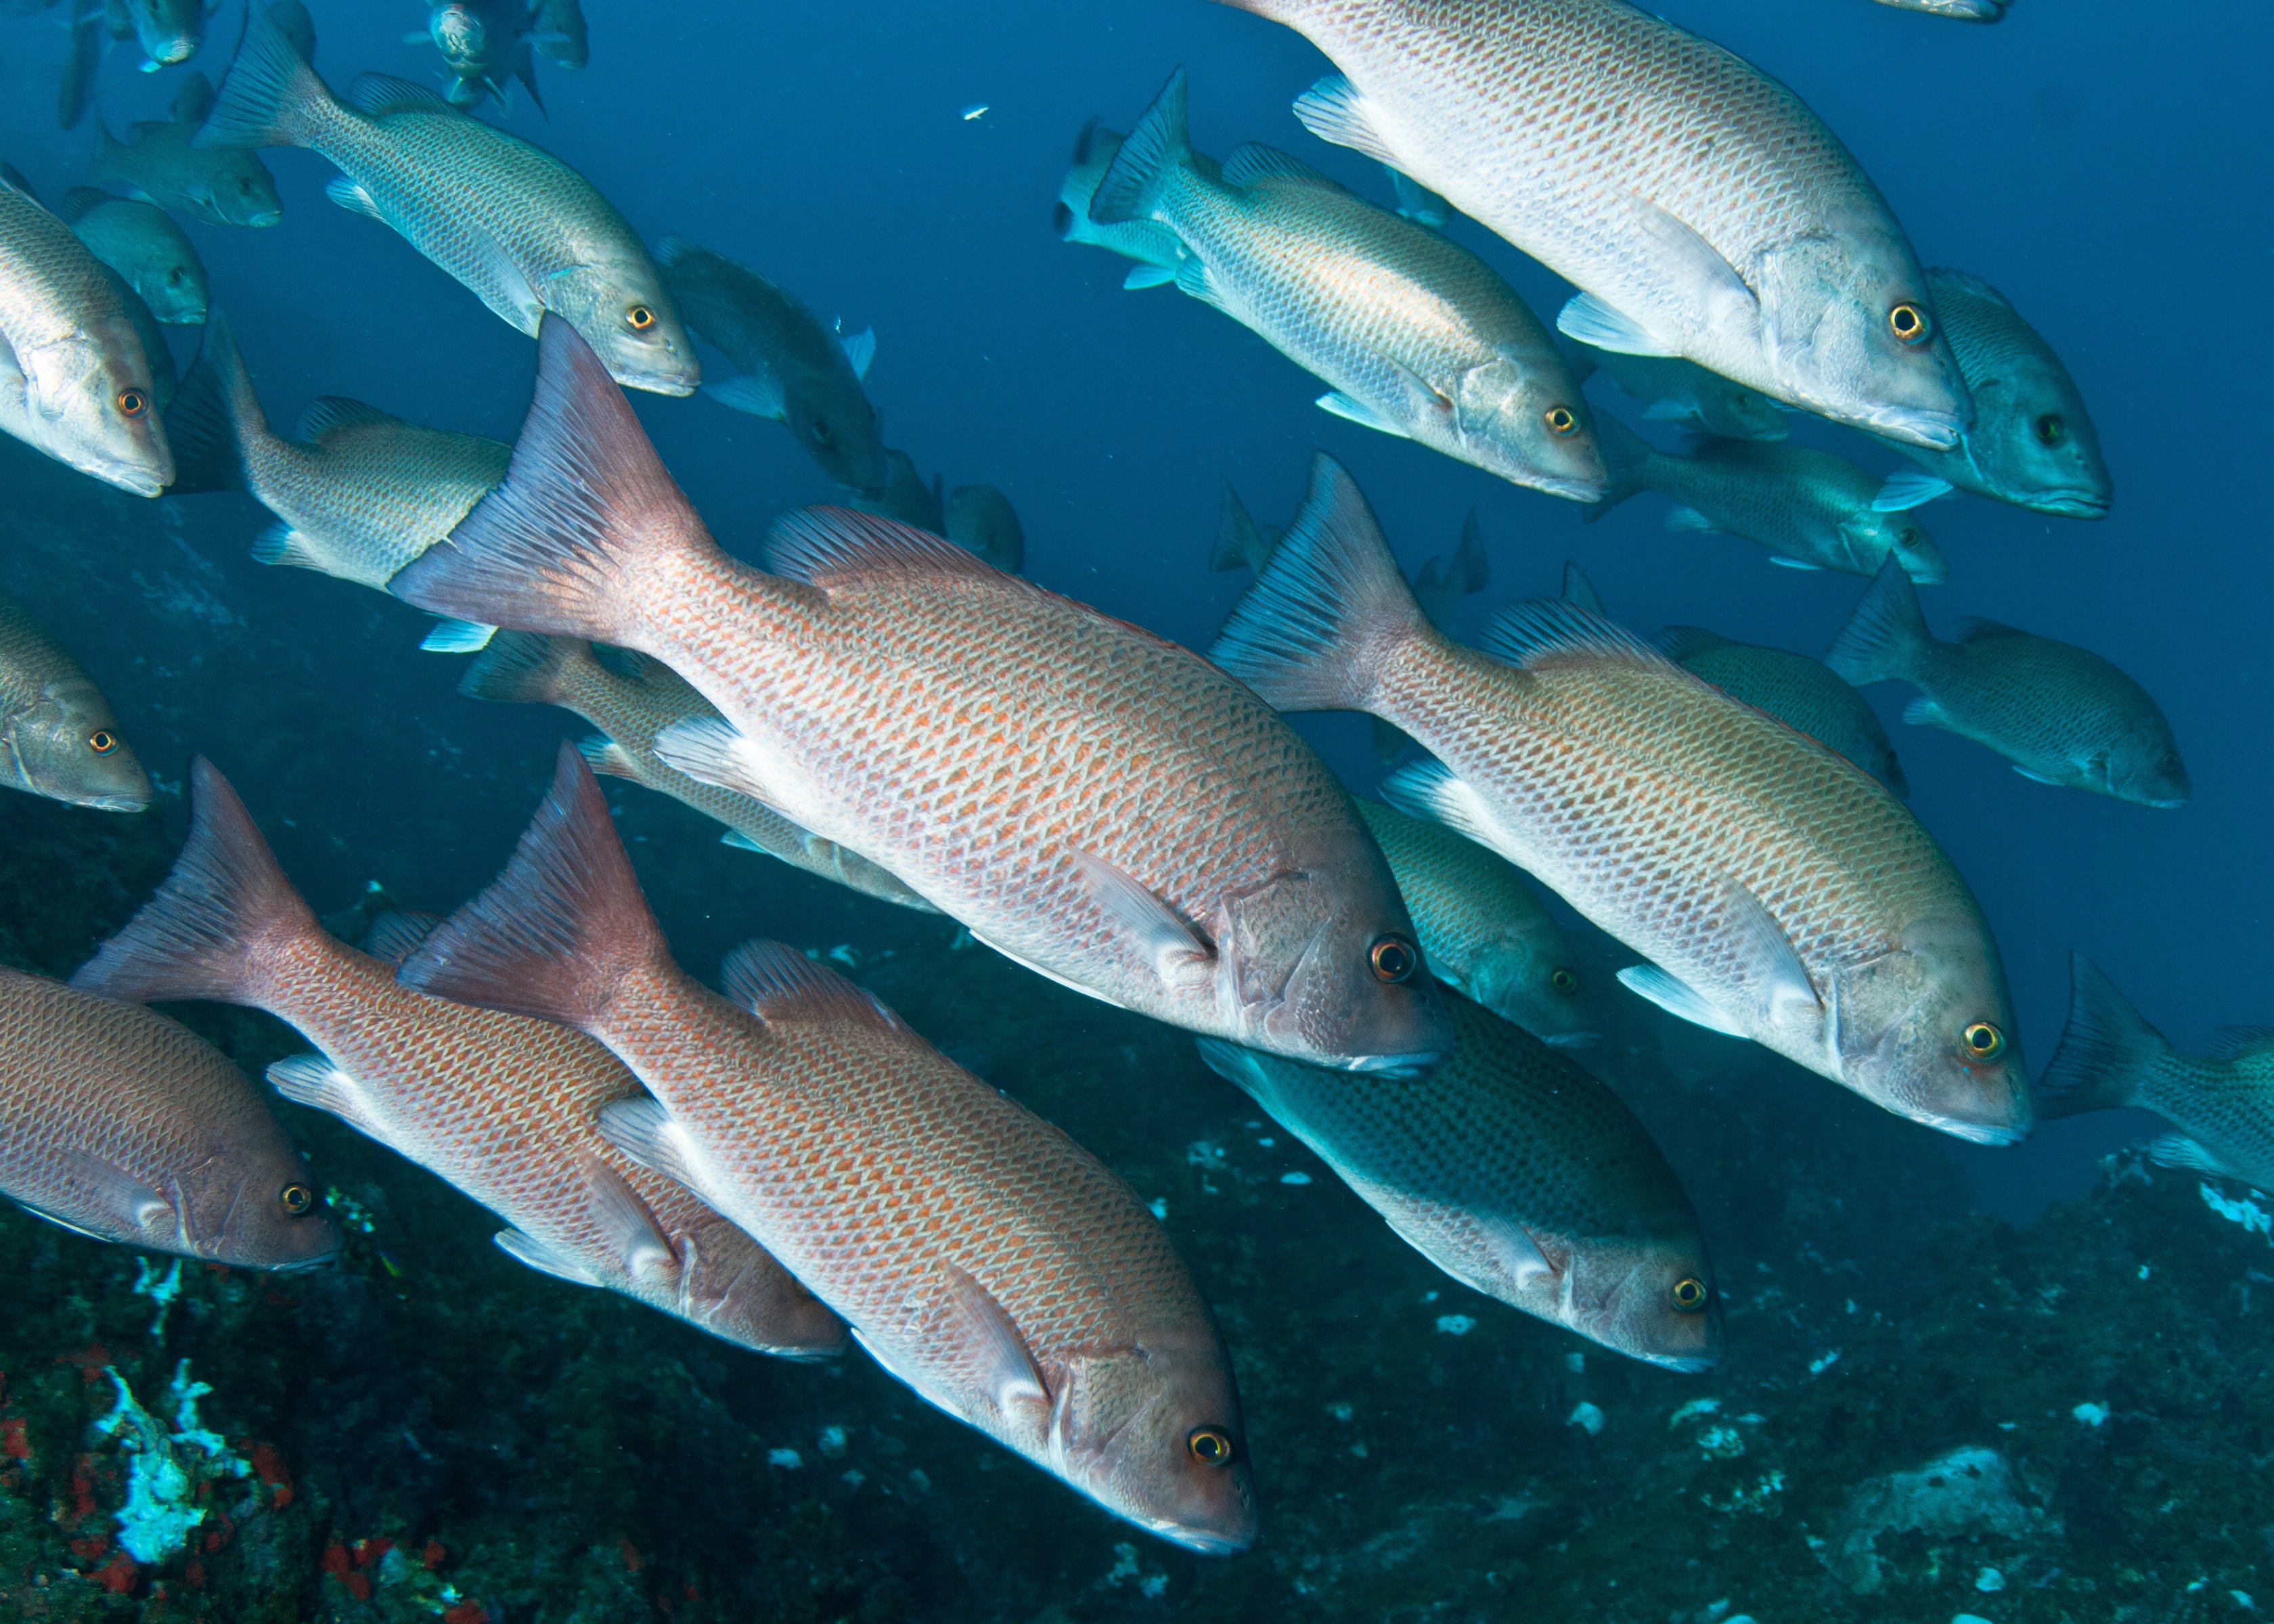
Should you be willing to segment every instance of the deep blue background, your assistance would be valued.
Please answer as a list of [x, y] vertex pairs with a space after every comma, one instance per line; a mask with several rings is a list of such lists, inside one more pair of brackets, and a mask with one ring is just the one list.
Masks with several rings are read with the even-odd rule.
[[[550, 120], [520, 99], [504, 122], [578, 167], [651, 238], [678, 233], [738, 256], [880, 341], [870, 387], [892, 440], [949, 483], [994, 482], [1018, 505], [1036, 579], [1202, 649], [1239, 585], [1203, 568], [1224, 477], [1269, 521], [1292, 508], [1316, 447], [1353, 469], [1408, 564], [1447, 548], [1472, 506], [1492, 545], [1493, 586], [1464, 615], [1472, 634], [1498, 601], [1552, 591], [1563, 559], [1583, 561], [1616, 614], [1643, 632], [1674, 620], [1819, 653], [1864, 583], [1773, 568], [1751, 543], [1663, 533], [1654, 497], [1583, 531], [1575, 508], [1324, 416], [1310, 404], [1321, 387], [1223, 317], [1171, 291], [1120, 292], [1121, 261], [1056, 241], [1048, 214], [1074, 132], [1093, 113], [1126, 130], [1177, 63], [1192, 69], [1195, 142], [1216, 153], [1251, 138], [1280, 144], [1379, 198], [1382, 173], [1300, 132], [1287, 105], [1327, 64], [1289, 31], [1198, 0], [790, 7], [588, 0], [593, 66], [578, 75], [539, 64]], [[1877, 691], [1926, 821], [1982, 897], [2007, 956], [2033, 1067], [2051, 1055], [2067, 1007], [2068, 949], [2089, 951], [2163, 1029], [2184, 1044], [2227, 1022], [2269, 1019], [2265, 629], [2273, 569], [2262, 542], [2269, 172], [2260, 79], [2274, 26], [2260, 7], [2140, 9], [2114, 0], [2024, 0], [2001, 27], [1964, 27], [1854, 0], [1663, 0], [1663, 9], [1790, 83], [1845, 139], [1894, 203], [1925, 262], [1965, 267], [1997, 283], [2061, 352], [2090, 401], [2119, 487], [2113, 517], [2090, 526], [1969, 500], [1927, 510], [1952, 577], [1927, 597], [1931, 620], [1984, 613], [2094, 648], [2142, 680], [2171, 715], [2196, 784], [2194, 806], [2165, 813], [2029, 783], [1972, 744], [1897, 723], [1903, 690]], [[236, 769], [296, 874], [325, 906], [371, 876], [445, 904], [494, 871], [567, 719], [473, 705], [449, 694], [458, 663], [410, 653], [422, 617], [340, 582], [245, 564], [240, 549], [265, 518], [235, 497], [145, 505], [50, 477], [5, 447], [14, 530], [41, 503], [42, 543], [0, 548], [0, 584], [67, 633], [166, 778], [194, 747]], [[264, 232], [190, 225], [279, 425], [319, 394], [352, 394], [423, 421], [510, 438], [526, 402], [534, 348], [387, 229], [325, 202], [323, 160], [272, 152], [288, 214]], [[752, 554], [772, 513], [835, 494], [781, 430], [712, 404], [635, 396], [658, 446], [727, 546]], [[4, 22], [0, 145], [51, 200], [86, 177], [94, 132], [54, 129], [54, 75], [64, 47], [50, 15]], [[1965, 1150], [1985, 1205], [2014, 1214], [2084, 1177], [2091, 1155], [2136, 1121], [2053, 1124], [2018, 1153]], [[402, 42], [423, 9], [315, 0], [320, 67], [338, 90], [365, 69], [437, 82], [432, 48]], [[902, 929], [906, 921], [779, 883], [807, 916], [761, 898], [703, 937], [707, 951], [755, 929]], [[106, 64], [101, 112], [112, 125], [162, 115], [180, 74], [137, 76], [126, 50]], [[1565, 289], [1495, 238], [1459, 227], [1548, 316]], [[1359, 724], [1335, 718], [1305, 726], [1360, 786], [1375, 771]], [[200, 686], [219, 642], [260, 651], [275, 683]], [[667, 825], [691, 874], [727, 873], [692, 820]], [[237, 26], [232, 8], [196, 65], [218, 79]], [[1892, 456], [1819, 425], [1810, 437], [1882, 468]], [[280, 766], [278, 729], [305, 728], [305, 771]], [[184, 581], [222, 609], [184, 609]]]

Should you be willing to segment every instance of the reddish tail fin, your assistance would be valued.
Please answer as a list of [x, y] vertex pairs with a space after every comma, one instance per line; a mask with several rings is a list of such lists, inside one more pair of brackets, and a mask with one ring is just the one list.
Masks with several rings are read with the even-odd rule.
[[490, 887], [437, 928], [397, 974], [403, 983], [438, 996], [590, 1029], [600, 1021], [617, 987], [634, 970], [667, 959], [668, 951], [638, 885], [596, 779], [574, 745], [562, 746], [553, 789], [501, 876]]
[[636, 583], [658, 575], [673, 554], [716, 553], [715, 541], [661, 462], [617, 384], [570, 323], [550, 312], [542, 319], [536, 392], [503, 484], [483, 499], [449, 536], [389, 581], [390, 592], [433, 613], [486, 624], [636, 645]]
[[127, 1001], [207, 999], [261, 1007], [274, 949], [295, 939], [322, 932], [317, 920], [290, 883], [231, 786], [209, 762], [199, 756], [191, 766], [192, 819], [190, 833], [174, 869], [152, 898], [72, 978], [74, 988]]

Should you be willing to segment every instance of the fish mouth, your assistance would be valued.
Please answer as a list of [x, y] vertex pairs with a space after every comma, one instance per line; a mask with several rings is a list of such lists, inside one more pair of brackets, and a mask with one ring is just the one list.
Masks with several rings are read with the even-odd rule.
[[1992, 1124], [1939, 1116], [1930, 1116], [1920, 1118], [1924, 1124], [1968, 1141], [1994, 1147], [2008, 1147], [2019, 1144], [2029, 1133], [2028, 1125]]
[[1671, 1355], [1637, 1350], [1631, 1356], [1653, 1365], [1688, 1374], [1700, 1374], [1709, 1372], [1717, 1367], [1720, 1362], [1720, 1355]]
[[1880, 405], [1865, 409], [1858, 417], [1862, 424], [1874, 432], [1897, 440], [1937, 450], [1947, 450], [1958, 447], [1970, 421], [1970, 416], [1927, 409]]
[[2028, 502], [2030, 508], [2057, 515], [2085, 520], [2098, 520], [2105, 517], [2111, 509], [2113, 499], [2092, 492], [2072, 490], [2055, 490], [2033, 494]]
[[2187, 798], [2166, 799], [2147, 801], [2143, 804], [2152, 808], [2165, 809], [2180, 809], [2189, 804]]
[[102, 795], [86, 798], [75, 803], [84, 808], [110, 812], [127, 813], [138, 813], [147, 809], [152, 801], [150, 796]]
[[1250, 1548], [1256, 1536], [1253, 1527], [1239, 1534], [1227, 1534], [1211, 1529], [1184, 1524], [1164, 1520], [1148, 1521], [1141, 1525], [1160, 1538], [1200, 1554], [1224, 1556], [1235, 1554]]
[[1521, 481], [1526, 486], [1559, 498], [1590, 504], [1601, 501], [1608, 493], [1608, 486], [1606, 481], [1570, 478], [1554, 476], [1532, 475]]
[[341, 1254], [344, 1247], [336, 1245], [321, 1255], [272, 1266], [268, 1272], [277, 1274], [299, 1274], [309, 1273], [334, 1263]]
[[1337, 1069], [1365, 1075], [1379, 1076], [1397, 1080], [1416, 1080], [1431, 1075], [1452, 1057], [1449, 1050], [1430, 1050], [1406, 1053], [1354, 1056], [1345, 1057], [1337, 1063]]
[[1545, 1035], [1540, 1038], [1541, 1041], [1552, 1047], [1578, 1049], [1596, 1047], [1603, 1041], [1603, 1034], [1592, 1031], [1577, 1031]]

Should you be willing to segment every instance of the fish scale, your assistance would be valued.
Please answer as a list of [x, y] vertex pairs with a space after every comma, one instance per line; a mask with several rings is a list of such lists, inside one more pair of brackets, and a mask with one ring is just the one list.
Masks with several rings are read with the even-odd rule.
[[[319, 1205], [295, 1215], [276, 1206], [280, 1191], [308, 1183], [304, 1164], [243, 1074], [215, 1049], [162, 1016], [0, 966], [0, 1192], [84, 1233], [157, 1250], [257, 1267], [296, 1267], [318, 1262], [337, 1250], [339, 1235]], [[92, 1164], [129, 1182], [108, 1195], [85, 1169]], [[138, 1218], [120, 1196], [150, 1205]]]

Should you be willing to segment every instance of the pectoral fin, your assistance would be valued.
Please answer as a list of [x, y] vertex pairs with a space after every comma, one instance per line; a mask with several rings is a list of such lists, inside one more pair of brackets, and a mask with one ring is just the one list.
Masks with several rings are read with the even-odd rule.
[[653, 1274], [666, 1274], [678, 1267], [678, 1257], [650, 1208], [622, 1175], [595, 1157], [587, 1157], [584, 1168], [588, 1211], [611, 1252], [621, 1259], [628, 1274], [636, 1280]]
[[1216, 951], [1153, 892], [1109, 861], [1088, 852], [1077, 850], [1072, 856], [1083, 888], [1128, 949], [1153, 966], [1163, 984], [1172, 989], [1188, 987], [1205, 978], [1216, 963]]
[[586, 1287], [599, 1287], [602, 1282], [589, 1271], [518, 1229], [507, 1229], [495, 1234], [493, 1241], [509, 1256], [527, 1267], [555, 1279]]
[[1617, 979], [1629, 989], [1678, 1019], [1732, 1037], [1743, 1038], [1750, 1036], [1690, 986], [1655, 965], [1644, 964], [1627, 967], [1617, 972]]
[[[115, 1164], [85, 1152], [66, 1151], [59, 1156], [72, 1183], [87, 1192], [90, 1207], [124, 1230], [145, 1229], [170, 1214], [174, 1209], [166, 1198]], [[77, 1228], [60, 1219], [54, 1220], [67, 1228]]]
[[1410, 438], [1404, 429], [1378, 413], [1372, 408], [1341, 392], [1332, 392], [1318, 398], [1315, 405], [1329, 413], [1367, 428], [1398, 438]]
[[1007, 1421], [1022, 1408], [1038, 1404], [1047, 1412], [1051, 1402], [1048, 1387], [1027, 1343], [1002, 1304], [967, 1273], [953, 1265], [942, 1266], [948, 1282], [945, 1321], [938, 1335], [975, 1373], [981, 1389]]

